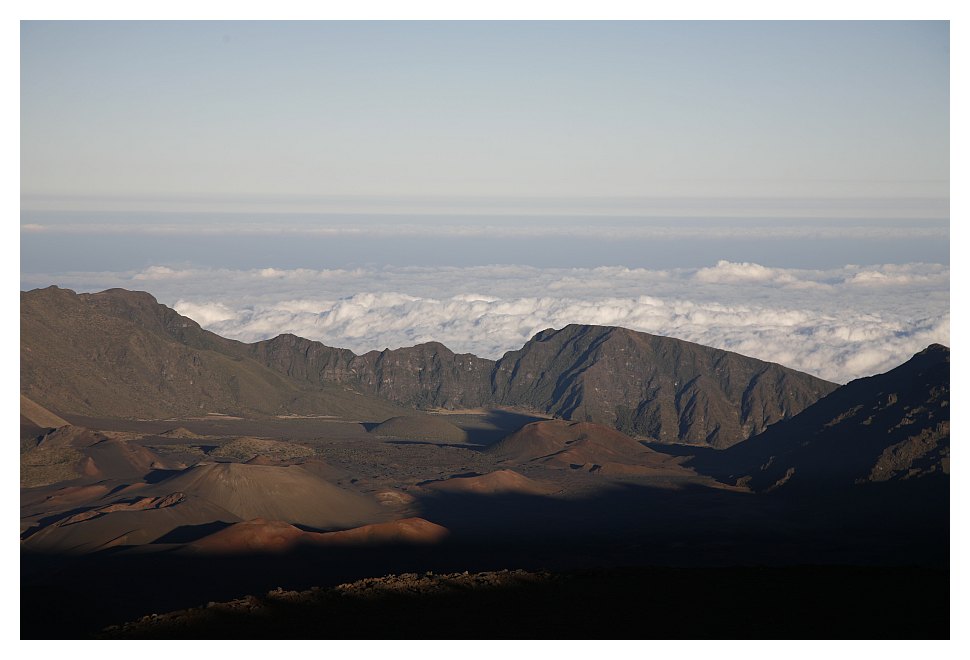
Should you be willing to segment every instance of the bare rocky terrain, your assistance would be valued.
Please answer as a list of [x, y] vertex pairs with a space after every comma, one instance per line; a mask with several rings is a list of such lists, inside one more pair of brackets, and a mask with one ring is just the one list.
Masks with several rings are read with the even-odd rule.
[[792, 416], [837, 387], [832, 383], [777, 365], [683, 341], [618, 328], [570, 325], [560, 330], [547, 330], [536, 335], [520, 350], [510, 352], [496, 362], [465, 354], [459, 355], [437, 343], [361, 355], [289, 335], [251, 345], [250, 353], [256, 360], [288, 376], [319, 384], [338, 382], [373, 395], [410, 406], [456, 408], [502, 405], [534, 410], [565, 419], [595, 422], [663, 442], [680, 442], [725, 447], [756, 434], [774, 422]]
[[352, 419], [360, 415], [382, 419], [407, 411], [389, 402], [367, 396], [340, 385], [310, 385], [296, 381], [245, 357], [247, 346], [205, 331], [195, 322], [158, 303], [149, 294], [115, 289], [96, 294], [76, 294], [72, 291], [51, 287], [21, 294], [21, 392], [37, 404], [65, 412], [89, 416], [152, 419], [175, 417], [203, 416], [212, 413], [249, 417], [295, 414], [334, 415]]
[[808, 489], [861, 483], [909, 480], [949, 471], [949, 348], [933, 344], [902, 365], [886, 373], [853, 381], [807, 409], [797, 418], [780, 423], [749, 443], [740, 445], [725, 453], [723, 463], [727, 465], [734, 461], [747, 466], [738, 470], [748, 477], [746, 484], [755, 489]]
[[289, 337], [248, 345], [221, 339], [143, 294], [119, 291], [84, 296], [53, 288], [25, 294], [22, 313], [21, 478], [21, 632], [24, 637], [412, 636], [414, 616], [437, 622], [420, 637], [762, 637], [945, 636], [948, 632], [949, 511], [949, 349], [935, 344], [892, 371], [838, 387], [796, 372], [721, 351], [620, 329], [573, 326], [543, 333], [491, 366], [473, 356], [455, 356], [438, 344], [360, 356]]

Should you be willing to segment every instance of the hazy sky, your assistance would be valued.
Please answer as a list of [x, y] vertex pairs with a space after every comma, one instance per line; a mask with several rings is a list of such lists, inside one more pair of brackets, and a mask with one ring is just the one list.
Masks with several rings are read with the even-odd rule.
[[701, 22], [421, 23], [25, 22], [21, 34], [21, 190], [26, 200], [81, 196], [142, 198], [344, 196], [799, 196], [947, 197], [948, 185], [949, 28], [946, 22]]

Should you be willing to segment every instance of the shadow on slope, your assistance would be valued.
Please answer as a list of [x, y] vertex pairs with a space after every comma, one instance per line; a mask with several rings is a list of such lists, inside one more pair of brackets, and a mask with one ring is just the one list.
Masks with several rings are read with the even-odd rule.
[[548, 419], [548, 417], [524, 412], [497, 409], [493, 409], [483, 416], [480, 424], [459, 424], [465, 429], [468, 436], [468, 442], [473, 444], [489, 446], [497, 443], [510, 434], [519, 430], [524, 426], [531, 423]]
[[[927, 566], [945, 571], [948, 567], [948, 500], [945, 493], [915, 484], [874, 484], [863, 499], [847, 500], [834, 496], [827, 510], [815, 503], [803, 507], [793, 498], [720, 490], [694, 485], [654, 487], [626, 484], [581, 499], [517, 494], [487, 495], [447, 492], [421, 495], [416, 504], [419, 516], [449, 529], [452, 536], [437, 545], [418, 547], [402, 545], [300, 548], [276, 554], [189, 556], [159, 543], [133, 548], [114, 548], [83, 556], [21, 552], [22, 637], [91, 636], [105, 626], [152, 614], [263, 593], [275, 588], [305, 589], [387, 574], [500, 570], [508, 568], [563, 570], [624, 566], [675, 566], [696, 567], [834, 565]], [[710, 586], [695, 594], [694, 607], [732, 599], [731, 610], [742, 595]], [[834, 604], [857, 596], [853, 586], [835, 581], [828, 596]], [[434, 625], [414, 629], [410, 634], [423, 637], [454, 634]], [[186, 540], [201, 531], [179, 528], [165, 541]], [[632, 636], [668, 636], [667, 632], [640, 628]], [[646, 590], [643, 599], [670, 598], [664, 591]], [[621, 581], [612, 596], [624, 599], [629, 593]], [[552, 634], [536, 628], [529, 636]], [[924, 585], [931, 590], [945, 589], [936, 583]], [[489, 629], [472, 636], [493, 635]], [[409, 635], [389, 630], [388, 635]]]
[[752, 489], [761, 491], [777, 489], [821, 493], [841, 487], [891, 481], [940, 480], [948, 482], [950, 437], [949, 428], [949, 348], [934, 344], [890, 372], [850, 382], [808, 408], [796, 417], [776, 424], [760, 435], [724, 452], [722, 469], [733, 469], [735, 478], [742, 476]]
[[[632, 568], [561, 573], [514, 571], [436, 575], [409, 574], [366, 580], [332, 589], [298, 592], [279, 590], [226, 603], [146, 619], [104, 632], [106, 638], [389, 639], [593, 639], [860, 639], [949, 638], [948, 575], [946, 571], [912, 568], [805, 567], [779, 568]], [[729, 598], [731, 606], [719, 606]]]
[[[462, 445], [469, 448], [482, 447], [488, 447], [497, 443], [528, 424], [549, 419], [545, 416], [536, 415], [531, 413], [501, 409], [492, 409], [484, 414], [474, 413], [464, 414], [456, 413], [439, 415], [440, 419], [447, 420], [453, 425], [458, 427], [466, 434]], [[368, 422], [361, 425], [370, 433], [381, 424]]]

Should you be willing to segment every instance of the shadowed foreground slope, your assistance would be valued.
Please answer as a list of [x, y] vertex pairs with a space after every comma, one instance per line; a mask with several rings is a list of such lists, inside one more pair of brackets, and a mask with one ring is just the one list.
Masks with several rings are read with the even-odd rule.
[[[648, 487], [616, 483], [586, 496], [475, 491], [414, 491], [416, 515], [448, 531], [448, 536], [417, 546], [395, 542], [375, 546], [349, 539], [350, 545], [299, 544], [271, 554], [185, 553], [180, 547], [214, 545], [230, 528], [189, 527], [137, 547], [114, 548], [79, 556], [24, 550], [21, 555], [22, 636], [29, 637], [92, 636], [105, 627], [148, 615], [265, 593], [273, 589], [303, 590], [388, 574], [499, 571], [507, 569], [560, 572], [581, 568], [644, 567], [642, 586], [634, 589], [627, 579], [578, 582], [568, 599], [543, 586], [533, 603], [546, 608], [532, 612], [523, 604], [524, 621], [553, 622], [550, 627], [488, 628], [497, 606], [505, 613], [517, 611], [520, 595], [500, 590], [480, 600], [476, 594], [453, 607], [474, 616], [464, 627], [449, 628], [447, 613], [407, 632], [383, 619], [354, 625], [336, 635], [435, 637], [521, 635], [534, 637], [619, 635], [632, 637], [777, 636], [902, 635], [883, 613], [888, 609], [906, 618], [915, 606], [919, 616], [905, 620], [915, 636], [939, 636], [948, 607], [947, 502], [910, 488], [913, 484], [876, 483], [875, 500], [847, 500], [804, 511], [784, 498], [694, 485]], [[233, 628], [233, 634], [318, 636], [336, 634], [315, 620], [320, 612], [311, 608], [291, 621], [264, 621], [269, 628]], [[764, 618], [787, 602], [815, 613], [786, 621], [786, 633], [774, 631], [761, 620], [739, 623], [739, 607]], [[327, 621], [349, 621], [371, 610], [386, 615], [403, 602], [390, 599], [388, 607], [339, 600], [350, 609], [326, 614]], [[850, 603], [879, 605], [833, 631], [831, 612], [851, 613]], [[649, 577], [654, 566], [691, 567], [666, 581]], [[452, 608], [435, 599], [419, 599], [412, 610], [436, 613]], [[637, 627], [621, 633], [606, 612], [635, 619]], [[760, 566], [774, 567], [762, 584], [748, 576]], [[708, 621], [738, 621], [737, 632], [705, 625]], [[557, 619], [586, 625], [567, 633], [557, 626]], [[209, 634], [200, 628], [185, 635], [219, 635], [218, 625]], [[914, 504], [929, 506], [941, 515], [928, 516]], [[909, 508], [892, 506], [895, 500], [912, 503]], [[297, 620], [308, 626], [296, 633]], [[486, 628], [471, 631], [472, 621]]]
[[786, 568], [678, 569], [674, 568], [620, 569], [561, 573], [516, 571], [445, 574], [409, 574], [368, 579], [331, 588], [299, 592], [277, 589], [266, 594], [148, 618], [108, 629], [100, 636], [113, 639], [220, 638], [272, 639], [482, 639], [779, 639], [802, 638], [847, 639], [948, 639], [947, 571], [907, 568], [796, 567]]

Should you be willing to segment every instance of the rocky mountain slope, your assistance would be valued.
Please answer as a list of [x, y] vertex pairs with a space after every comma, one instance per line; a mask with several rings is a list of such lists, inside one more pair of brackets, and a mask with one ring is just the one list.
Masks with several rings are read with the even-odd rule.
[[559, 330], [545, 330], [497, 361], [455, 353], [437, 342], [361, 355], [287, 334], [249, 345], [219, 337], [154, 300], [149, 294], [115, 289], [95, 294], [80, 294], [52, 287], [21, 294], [21, 393], [59, 412], [90, 415], [158, 417], [212, 412], [246, 414], [328, 414], [385, 419], [401, 411], [381, 400], [413, 408], [506, 406], [539, 411], [566, 419], [608, 425], [633, 436], [725, 448], [763, 431], [770, 424], [791, 417], [833, 390], [837, 385], [781, 366], [688, 342], [611, 327], [571, 325]]
[[147, 293], [115, 289], [95, 294], [77, 294], [69, 290], [52, 287], [21, 293], [21, 394], [59, 413], [91, 416], [161, 418], [215, 413], [252, 415], [305, 414], [363, 415], [368, 419], [381, 420], [402, 412], [402, 408], [330, 383], [312, 385], [288, 377], [247, 357], [247, 346], [205, 331], [195, 322], [158, 303]]
[[451, 408], [503, 405], [540, 411], [570, 420], [589, 421], [610, 426], [629, 434], [664, 441], [727, 447], [762, 431], [770, 424], [793, 416], [838, 386], [832, 383], [775, 364], [684, 341], [613, 327], [570, 325], [562, 329], [541, 331], [520, 349], [508, 353], [496, 362], [466, 354], [459, 355], [436, 343], [358, 355], [288, 334], [251, 345], [249, 355], [286, 375], [319, 384], [335, 382], [406, 405]]
[[538, 334], [520, 350], [508, 353], [497, 363], [493, 379], [497, 399], [508, 404], [531, 406], [563, 418], [605, 424], [631, 435], [650, 437], [661, 442], [683, 442], [724, 448], [762, 431], [770, 424], [796, 414], [837, 386], [832, 383], [774, 364], [693, 343], [619, 328], [571, 325], [561, 330], [547, 330]]
[[293, 378], [320, 384], [335, 382], [354, 386], [358, 390], [413, 407], [465, 408], [485, 405], [494, 401], [492, 381], [495, 362], [469, 354], [456, 354], [440, 343], [432, 342], [393, 350], [371, 351], [359, 356], [346, 349], [332, 348], [317, 342], [286, 333], [269, 340], [254, 343], [248, 347], [249, 355], [261, 363]]
[[763, 434], [725, 452], [721, 458], [724, 465], [734, 465], [735, 474], [752, 488], [759, 491], [783, 489], [789, 491], [801, 488], [829, 489], [863, 483], [913, 480], [923, 477], [938, 477], [949, 473], [949, 391], [950, 369], [948, 348], [935, 343], [898, 367], [886, 373], [850, 382], [808, 408], [796, 417], [771, 427]]

